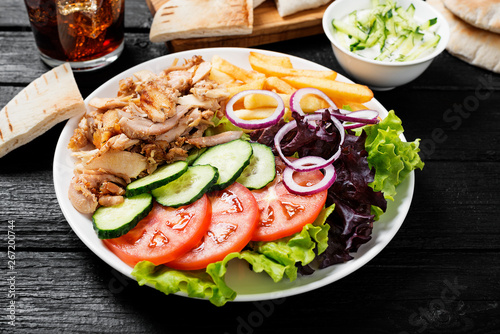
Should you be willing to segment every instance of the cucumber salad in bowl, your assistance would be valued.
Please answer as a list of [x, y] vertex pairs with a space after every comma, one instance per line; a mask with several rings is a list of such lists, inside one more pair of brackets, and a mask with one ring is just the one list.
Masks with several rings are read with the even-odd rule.
[[411, 61], [431, 53], [442, 37], [437, 33], [438, 21], [437, 17], [424, 20], [415, 15], [415, 7], [412, 2], [407, 8], [398, 5], [396, 1], [388, 0], [386, 1], [372, 1], [372, 8], [353, 11], [343, 19], [333, 19], [332, 24], [336, 31], [336, 36], [345, 49], [363, 57], [380, 61], [396, 61], [400, 62]]

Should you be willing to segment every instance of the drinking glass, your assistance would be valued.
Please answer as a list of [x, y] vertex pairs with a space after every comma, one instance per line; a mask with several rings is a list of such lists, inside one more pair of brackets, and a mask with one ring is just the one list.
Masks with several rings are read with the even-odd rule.
[[117, 59], [123, 50], [124, 40], [124, 0], [25, 0], [30, 22], [42, 60], [48, 65], [54, 67], [66, 62], [70, 63], [73, 71], [90, 71], [107, 65]]

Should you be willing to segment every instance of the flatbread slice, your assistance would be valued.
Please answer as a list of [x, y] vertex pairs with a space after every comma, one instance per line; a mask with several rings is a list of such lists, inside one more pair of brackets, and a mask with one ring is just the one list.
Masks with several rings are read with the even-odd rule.
[[281, 17], [288, 16], [304, 10], [316, 8], [326, 4], [333, 0], [275, 0], [276, 5], [278, 12]]
[[51, 70], [32, 82], [11, 100], [0, 112], [0, 158], [16, 148], [29, 142], [45, 132], [58, 123], [74, 116], [85, 112], [86, 108], [83, 100], [74, 78], [70, 65], [66, 63]]
[[158, 10], [154, 17], [150, 33], [150, 40], [153, 42], [164, 42], [177, 39], [251, 34], [253, 27], [253, 0], [167, 0]]
[[427, 3], [430, 4], [443, 14], [447, 21], [450, 27], [450, 39], [446, 48], [449, 53], [473, 65], [499, 73], [500, 73], [500, 34], [495, 33], [477, 28], [467, 23], [456, 16], [445, 7], [442, 0], [427, 0]]
[[500, 33], [500, 0], [444, 0], [444, 6], [454, 14], [473, 26], [483, 29], [491, 31], [496, 33]]

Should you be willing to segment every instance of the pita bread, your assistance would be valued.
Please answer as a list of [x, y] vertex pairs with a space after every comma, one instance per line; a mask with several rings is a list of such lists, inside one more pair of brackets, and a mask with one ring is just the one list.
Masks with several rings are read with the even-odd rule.
[[441, 0], [427, 0], [427, 3], [430, 4], [443, 14], [447, 21], [450, 27], [450, 39], [446, 48], [449, 53], [473, 65], [493, 71], [500, 74], [500, 34], [495, 33], [477, 28], [460, 19], [452, 13], [446, 8]]
[[0, 112], [0, 158], [16, 148], [29, 142], [45, 132], [58, 123], [79, 114], [83, 114], [86, 109], [84, 102], [76, 84], [70, 65], [66, 63], [49, 71], [31, 83], [10, 101]]
[[332, 0], [275, 0], [276, 6], [278, 10], [279, 15], [282, 17], [286, 16], [291, 15], [300, 11], [319, 7], [328, 3]]
[[500, 33], [500, 0], [444, 0], [444, 5], [454, 14], [470, 24], [479, 28], [491, 31], [496, 33]]
[[158, 10], [154, 17], [150, 33], [150, 40], [153, 42], [164, 42], [176, 39], [183, 39], [199, 37], [207, 37], [251, 34], [253, 26], [253, 0], [167, 0]]

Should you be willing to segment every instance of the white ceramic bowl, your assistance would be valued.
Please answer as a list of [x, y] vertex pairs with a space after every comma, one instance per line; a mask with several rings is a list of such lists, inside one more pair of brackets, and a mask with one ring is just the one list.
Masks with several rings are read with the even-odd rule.
[[448, 42], [450, 33], [448, 24], [443, 16], [431, 6], [421, 0], [397, 0], [397, 5], [406, 8], [412, 3], [415, 7], [415, 16], [425, 20], [437, 17], [437, 24], [439, 24], [437, 32], [441, 37], [440, 41], [432, 53], [412, 61], [404, 62], [385, 62], [366, 58], [355, 54], [343, 48], [335, 38], [332, 23], [332, 19], [341, 19], [355, 10], [359, 10], [371, 8], [371, 0], [335, 0], [327, 9], [324, 14], [322, 22], [324, 31], [326, 35], [331, 42], [333, 51], [338, 61], [342, 67], [352, 79], [360, 83], [366, 84], [375, 90], [388, 90], [408, 83], [415, 79], [423, 73], [431, 63], [435, 57], [439, 55], [445, 48]]

